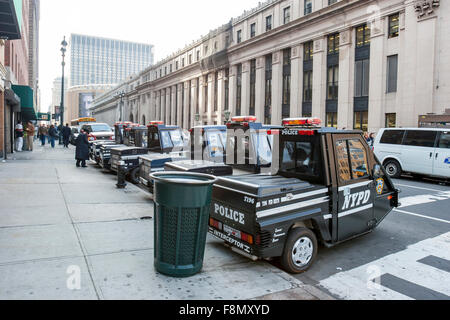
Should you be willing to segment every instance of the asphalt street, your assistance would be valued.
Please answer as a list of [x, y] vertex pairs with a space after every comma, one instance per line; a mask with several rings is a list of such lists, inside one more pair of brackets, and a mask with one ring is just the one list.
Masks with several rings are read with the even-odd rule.
[[318, 286], [339, 299], [411, 299], [426, 300], [441, 299], [450, 300], [450, 186], [437, 182], [404, 177], [393, 181], [397, 188], [401, 190], [400, 199], [402, 206], [390, 213], [374, 232], [331, 248], [320, 247], [317, 261], [309, 271], [296, 277], [303, 282]]

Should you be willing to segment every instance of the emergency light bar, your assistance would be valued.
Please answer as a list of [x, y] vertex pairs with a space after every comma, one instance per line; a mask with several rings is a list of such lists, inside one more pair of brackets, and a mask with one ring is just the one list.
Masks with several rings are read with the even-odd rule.
[[309, 127], [313, 126], [318, 127], [321, 125], [322, 121], [318, 118], [292, 118], [290, 119], [284, 119], [282, 123], [283, 126], [309, 126]]
[[151, 121], [148, 126], [148, 127], [153, 126], [163, 125], [165, 123], [162, 121]]
[[244, 122], [256, 122], [257, 120], [258, 119], [254, 116], [235, 116], [237, 117], [232, 117], [231, 120], [233, 122], [239, 122], [237, 123]]

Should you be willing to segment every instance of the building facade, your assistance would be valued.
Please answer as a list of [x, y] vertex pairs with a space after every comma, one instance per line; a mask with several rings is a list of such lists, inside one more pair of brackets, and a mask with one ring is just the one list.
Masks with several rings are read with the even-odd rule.
[[94, 101], [93, 112], [102, 121], [118, 120], [119, 105], [123, 109], [124, 119], [139, 122], [151, 120], [163, 120], [168, 124], [177, 124], [187, 129], [196, 124], [220, 124], [224, 122], [225, 110], [232, 115], [256, 115], [260, 121], [280, 125], [283, 118], [309, 116], [321, 118], [326, 126], [375, 132], [382, 127], [417, 127], [419, 115], [431, 113], [442, 114], [450, 104], [450, 43], [447, 39], [450, 32], [450, 2], [434, 0], [269, 0], [218, 29], [130, 79]]
[[[35, 83], [37, 83], [37, 77], [30, 75], [30, 71], [37, 76], [38, 65], [38, 58], [34, 56], [35, 49], [37, 45], [38, 38], [34, 38], [30, 43], [30, 31], [34, 32], [38, 27], [39, 19], [35, 17], [32, 19], [30, 18], [39, 7], [39, 1], [33, 0], [7, 0], [2, 2], [2, 6], [0, 6], [0, 15], [2, 18], [0, 21], [0, 48], [2, 61], [0, 64], [2, 94], [0, 107], [2, 115], [0, 118], [1, 125], [0, 126], [0, 154], [3, 155], [14, 152], [14, 127], [20, 119], [23, 122], [30, 120], [37, 120], [36, 107], [36, 92], [33, 91], [34, 85], [30, 81], [36, 79]], [[31, 19], [33, 21], [33, 26], [29, 27]]]
[[91, 116], [90, 111], [91, 106], [93, 102], [96, 97], [105, 93], [111, 90], [114, 86], [106, 85], [86, 85], [80, 86], [70, 87], [66, 92], [65, 104], [64, 119], [64, 123], [69, 123], [73, 120], [83, 117], [87, 117]]
[[123, 81], [127, 76], [138, 73], [153, 63], [154, 55], [153, 45], [103, 38], [82, 35], [72, 34], [70, 42], [71, 63], [70, 82], [70, 86], [88, 85], [95, 84], [117, 84]]

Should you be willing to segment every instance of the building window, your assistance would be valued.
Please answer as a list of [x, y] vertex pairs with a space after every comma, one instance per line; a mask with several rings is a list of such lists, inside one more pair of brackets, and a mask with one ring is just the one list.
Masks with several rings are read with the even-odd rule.
[[370, 61], [369, 59], [365, 59], [363, 60], [359, 60], [355, 62], [355, 97], [367, 97], [369, 94], [369, 79]]
[[208, 53], [208, 47], [209, 46], [205, 45], [204, 50], [204, 54], [207, 55]]
[[339, 1], [337, 0], [328, 0], [328, 5], [334, 4], [335, 3]]
[[266, 31], [270, 31], [272, 28], [272, 15], [268, 16], [266, 18]]
[[163, 69], [165, 70], [164, 75], [167, 75], [167, 66]]
[[255, 115], [255, 104], [256, 84], [256, 60], [254, 59], [249, 63], [251, 64], [250, 69], [250, 97], [249, 114], [251, 115]]
[[388, 113], [386, 114], [385, 115], [385, 128], [396, 128], [396, 113]]
[[199, 78], [196, 78], [196, 107], [195, 111], [196, 109], [196, 114], [199, 114], [200, 113], [199, 106], [199, 97], [200, 87], [200, 83]]
[[286, 24], [290, 22], [290, 7], [286, 7], [288, 8], [284, 8], [283, 13], [283, 18], [284, 24]]
[[169, 72], [172, 73], [172, 64], [170, 64], [169, 68]]
[[337, 112], [330, 112], [326, 113], [326, 126], [329, 127], [337, 128]]
[[182, 67], [186, 66], [185, 65], [185, 58], [182, 58]]
[[308, 14], [312, 13], [312, 0], [304, 0], [304, 15], [308, 15]]
[[387, 37], [391, 38], [398, 37], [399, 33], [399, 15], [398, 13], [390, 16], [389, 17], [389, 36]]
[[398, 66], [398, 55], [387, 56], [387, 93], [390, 93], [397, 92], [397, 86]]
[[291, 49], [289, 48], [284, 50], [283, 51], [283, 86], [282, 105], [283, 103], [282, 112], [282, 116], [285, 117], [289, 117], [290, 115], [290, 109], [291, 77]]
[[208, 102], [209, 98], [208, 85], [208, 75], [206, 75], [203, 80], [204, 94], [204, 112], [207, 113], [208, 111]]
[[330, 100], [337, 100], [338, 98], [338, 94], [339, 74], [339, 65], [336, 65], [328, 67], [327, 84], [327, 99]]
[[361, 47], [365, 46], [370, 45], [370, 38], [371, 32], [370, 34], [370, 29], [367, 24], [366, 24], [356, 28], [356, 47]]
[[338, 33], [331, 35], [328, 36], [328, 54], [330, 55], [339, 53], [339, 46], [340, 34]]
[[305, 71], [303, 77], [303, 102], [312, 102], [312, 86], [313, 76], [313, 72], [312, 70], [310, 71]]
[[237, 43], [241, 43], [242, 39], [242, 30], [238, 30], [237, 33]]
[[201, 51], [197, 50], [196, 55], [196, 61], [199, 61], [200, 59], [200, 52]]
[[250, 29], [250, 38], [251, 38], [255, 37], [256, 33], [256, 23], [252, 23], [254, 24], [251, 24]]
[[242, 64], [238, 64], [240, 65], [237, 65], [236, 87], [236, 116], [240, 116], [241, 114], [241, 103], [242, 83]]
[[189, 54], [188, 61], [189, 64], [192, 64], [192, 54]]
[[175, 66], [176, 70], [178, 70], [179, 64], [178, 60], [177, 62], [176, 60]]
[[306, 42], [304, 45], [304, 61], [311, 61], [313, 58], [313, 41], [309, 41], [311, 42]]
[[270, 124], [271, 122], [271, 115], [272, 87], [272, 55], [270, 54], [265, 57], [265, 109], [265, 114], [264, 118], [265, 124]]
[[360, 112], [354, 112], [354, 129], [357, 130], [362, 130], [363, 132], [367, 132], [368, 130], [368, 111], [362, 111]]

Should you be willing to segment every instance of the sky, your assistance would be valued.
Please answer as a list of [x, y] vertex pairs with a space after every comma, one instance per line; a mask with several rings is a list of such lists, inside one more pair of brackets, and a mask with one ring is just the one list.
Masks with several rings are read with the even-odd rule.
[[[41, 0], [39, 52], [39, 78], [42, 109], [44, 113], [51, 104], [53, 81], [56, 77], [61, 77], [61, 43], [65, 35], [68, 40], [71, 33], [76, 33], [151, 44], [155, 46], [155, 62], [160, 61], [175, 51], [183, 48], [188, 44], [229, 21], [233, 17], [237, 17], [247, 10], [257, 7], [259, 0], [228, 0], [224, 1], [212, 0], [164, 0], [158, 1], [150, 0]], [[70, 71], [69, 63], [65, 68], [67, 77]], [[68, 53], [66, 61], [71, 59]]]

